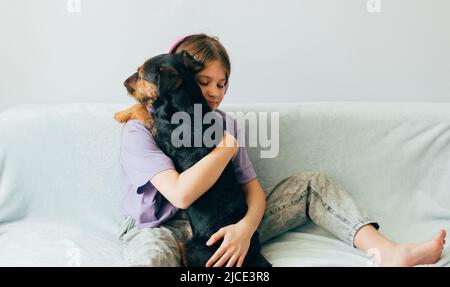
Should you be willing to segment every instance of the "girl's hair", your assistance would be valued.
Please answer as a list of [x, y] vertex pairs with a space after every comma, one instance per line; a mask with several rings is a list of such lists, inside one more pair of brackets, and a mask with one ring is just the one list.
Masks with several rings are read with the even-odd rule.
[[182, 50], [186, 50], [190, 54], [198, 61], [203, 64], [207, 63], [214, 60], [218, 61], [222, 64], [225, 71], [226, 83], [228, 83], [229, 75], [230, 77], [231, 67], [230, 60], [227, 52], [223, 45], [219, 41], [218, 37], [212, 36], [207, 35], [202, 33], [203, 34], [196, 34], [188, 36], [175, 46], [172, 50], [175, 53], [181, 52]]

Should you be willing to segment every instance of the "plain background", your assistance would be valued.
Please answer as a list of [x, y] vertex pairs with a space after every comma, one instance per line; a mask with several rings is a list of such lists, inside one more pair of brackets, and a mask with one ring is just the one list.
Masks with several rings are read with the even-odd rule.
[[199, 32], [217, 36], [228, 50], [232, 61], [231, 87], [223, 103], [347, 101], [411, 102], [415, 101], [450, 102], [450, 0], [380, 0], [381, 12], [368, 12], [366, 0], [229, 0], [225, 1], [195, 0], [81, 0], [80, 12], [68, 12], [67, 2], [78, 0], [0, 0], [0, 111], [15, 105], [36, 103], [97, 102], [132, 102], [121, 83], [141, 64], [149, 57], [166, 52], [169, 46], [182, 35]]

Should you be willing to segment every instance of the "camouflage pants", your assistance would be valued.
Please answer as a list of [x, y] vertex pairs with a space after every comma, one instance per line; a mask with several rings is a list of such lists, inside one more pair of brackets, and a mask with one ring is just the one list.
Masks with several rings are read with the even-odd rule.
[[[378, 228], [378, 224], [363, 211], [357, 205], [348, 193], [332, 178], [322, 173], [314, 172], [302, 172], [295, 175], [285, 178], [274, 187], [267, 191], [266, 204], [266, 210], [258, 228], [260, 235], [260, 240], [262, 244], [266, 241], [287, 231], [311, 221], [325, 229], [353, 247], [354, 234], [364, 225], [371, 224]], [[164, 224], [155, 228], [146, 228], [138, 229], [135, 225], [135, 221], [130, 215], [125, 218], [118, 235], [124, 246], [125, 266], [180, 266], [180, 256], [177, 242], [184, 242], [192, 236], [192, 231], [184, 210], [180, 210], [176, 215]]]

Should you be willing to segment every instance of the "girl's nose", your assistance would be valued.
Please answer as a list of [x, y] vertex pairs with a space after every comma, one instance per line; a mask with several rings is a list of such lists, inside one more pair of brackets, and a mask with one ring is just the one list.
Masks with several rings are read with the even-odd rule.
[[210, 87], [207, 92], [208, 96], [215, 98], [218, 98], [219, 96], [219, 92], [218, 88], [212, 87]]
[[207, 99], [208, 101], [217, 102], [219, 98], [217, 95], [208, 94]]

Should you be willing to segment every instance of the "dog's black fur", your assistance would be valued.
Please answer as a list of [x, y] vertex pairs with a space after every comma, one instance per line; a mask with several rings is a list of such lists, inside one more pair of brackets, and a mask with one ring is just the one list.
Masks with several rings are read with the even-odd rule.
[[[202, 65], [196, 61], [186, 52], [175, 54], [163, 54], [152, 58], [144, 64], [145, 75], [144, 79], [158, 86], [158, 95], [152, 104], [155, 111], [153, 115], [153, 131], [156, 143], [173, 161], [177, 171], [181, 173], [196, 163], [209, 153], [214, 147], [208, 147], [202, 142], [202, 147], [173, 147], [170, 134], [180, 125], [171, 123], [171, 118], [174, 113], [180, 111], [188, 113], [191, 119], [191, 143], [194, 143], [194, 134], [201, 131], [201, 136], [211, 124], [194, 125], [193, 115], [194, 111], [194, 104], [201, 104], [202, 110], [202, 116], [211, 111], [205, 100], [199, 87], [194, 77], [196, 73], [202, 69]], [[236, 223], [243, 218], [247, 211], [246, 197], [245, 193], [238, 183], [236, 177], [232, 162], [231, 160], [215, 184], [186, 210], [193, 232], [193, 237], [185, 246], [185, 250], [188, 266], [204, 266], [221, 244], [222, 240], [217, 241], [213, 246], [207, 246], [206, 241], [222, 227]], [[261, 254], [258, 232], [254, 232], [249, 249], [242, 266], [261, 267], [270, 267], [271, 265]], [[223, 130], [220, 135], [216, 135], [216, 144], [223, 135]]]

